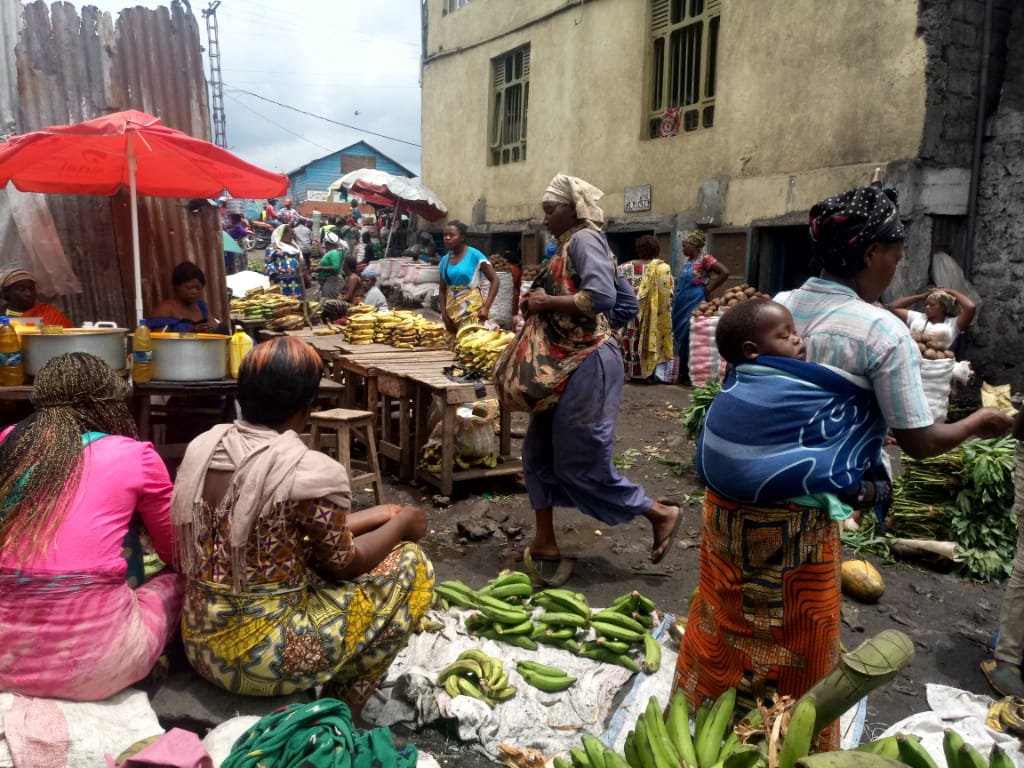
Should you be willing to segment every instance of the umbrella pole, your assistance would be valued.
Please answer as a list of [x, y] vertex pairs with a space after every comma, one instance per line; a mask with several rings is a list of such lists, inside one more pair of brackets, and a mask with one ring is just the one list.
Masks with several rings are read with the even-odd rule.
[[389, 229], [389, 234], [387, 244], [386, 244], [384, 257], [387, 258], [390, 256], [390, 247], [395, 230], [400, 223], [400, 201], [396, 199], [394, 215], [391, 227]]
[[141, 274], [141, 263], [138, 218], [136, 175], [136, 158], [134, 144], [134, 136], [130, 134], [127, 138], [128, 146], [130, 201], [132, 232], [133, 264], [135, 288], [135, 306], [137, 323], [141, 324], [143, 317], [143, 304]]

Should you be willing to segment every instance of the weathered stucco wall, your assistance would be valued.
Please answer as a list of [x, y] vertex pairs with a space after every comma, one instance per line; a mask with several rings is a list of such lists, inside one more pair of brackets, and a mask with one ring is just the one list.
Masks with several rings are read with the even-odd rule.
[[969, 353], [977, 371], [987, 380], [999, 383], [1011, 382], [1017, 391], [1024, 387], [1024, 293], [1020, 290], [1024, 282], [1024, 121], [1024, 6], [1018, 4], [1014, 7], [1009, 31], [1005, 75], [996, 113], [990, 124], [990, 137], [984, 149], [978, 206], [978, 221], [972, 278], [984, 301], [970, 338], [971, 346]]
[[[916, 157], [922, 142], [926, 91], [924, 42], [917, 34], [918, 0], [881, 0], [867, 12], [861, 0], [762, 0], [756, 3], [723, 0], [714, 127], [665, 139], [645, 140], [647, 87], [649, 3], [641, 0], [593, 0], [582, 5], [558, 0], [477, 0], [443, 17], [441, 0], [429, 4], [427, 58], [423, 81], [423, 176], [448, 204], [452, 216], [469, 220], [476, 201], [486, 199], [485, 221], [496, 222], [537, 218], [539, 198], [549, 178], [560, 170], [583, 176], [606, 191], [605, 208], [611, 216], [623, 217], [623, 187], [652, 183], [653, 214], [666, 218], [695, 209], [700, 183], [719, 175], [728, 178], [728, 191], [719, 224], [742, 224], [804, 210], [823, 196], [867, 180], [872, 166]], [[501, 166], [488, 166], [488, 125], [492, 58], [528, 42], [532, 45], [527, 161]], [[474, 45], [549, 13], [545, 21], [480, 45]]]

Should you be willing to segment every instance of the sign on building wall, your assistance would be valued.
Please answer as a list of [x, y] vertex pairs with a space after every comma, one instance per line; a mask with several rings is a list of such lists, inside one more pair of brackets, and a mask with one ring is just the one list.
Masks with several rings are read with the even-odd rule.
[[624, 191], [624, 213], [651, 211], [652, 185], [648, 184], [642, 186], [626, 187]]
[[328, 200], [329, 193], [326, 191], [308, 190], [306, 193], [306, 201], [313, 202], [324, 202]]

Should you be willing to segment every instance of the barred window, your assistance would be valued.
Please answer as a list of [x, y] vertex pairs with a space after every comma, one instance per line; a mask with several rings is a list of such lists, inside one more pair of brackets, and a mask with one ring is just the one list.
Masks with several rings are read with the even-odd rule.
[[712, 127], [714, 123], [714, 103], [716, 88], [716, 67], [721, 7], [721, 0], [651, 0], [651, 23], [652, 51], [648, 129], [651, 138]]
[[468, 4], [471, 0], [444, 0], [443, 13], [445, 14], [453, 12], [463, 7]]
[[527, 122], [529, 92], [530, 46], [527, 45], [492, 59], [493, 88], [492, 115], [490, 146], [490, 164], [497, 165], [526, 160]]

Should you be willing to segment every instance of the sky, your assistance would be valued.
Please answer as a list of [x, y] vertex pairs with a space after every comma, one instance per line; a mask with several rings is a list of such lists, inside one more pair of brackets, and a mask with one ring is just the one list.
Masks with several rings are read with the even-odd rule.
[[[420, 141], [420, 110], [419, 65], [421, 30], [419, 0], [223, 0], [217, 9], [228, 148], [242, 158], [261, 167], [284, 173], [362, 139], [418, 174], [421, 166], [419, 147], [339, 126], [264, 101], [241, 91], [247, 91], [352, 126], [419, 145]], [[115, 14], [123, 7], [171, 5], [151, 0], [74, 0], [74, 6], [93, 5]], [[210, 0], [190, 0], [199, 25], [202, 45], [207, 48], [205, 19], [200, 15]]]

